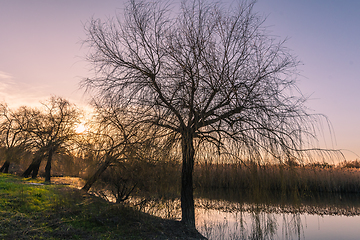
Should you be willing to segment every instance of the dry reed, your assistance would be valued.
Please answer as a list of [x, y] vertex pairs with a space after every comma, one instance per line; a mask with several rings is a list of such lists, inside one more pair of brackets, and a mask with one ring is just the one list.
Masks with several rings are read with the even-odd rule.
[[199, 164], [195, 166], [194, 182], [195, 188], [212, 190], [227, 189], [254, 195], [258, 194], [263, 195], [270, 195], [299, 197], [315, 195], [321, 193], [360, 193], [360, 170], [354, 167], [360, 165], [358, 161], [343, 163], [336, 166], [324, 163], [314, 163], [301, 166], [297, 165], [274, 164], [262, 165], [251, 163], [246, 164], [238, 163], [229, 164], [207, 163]]

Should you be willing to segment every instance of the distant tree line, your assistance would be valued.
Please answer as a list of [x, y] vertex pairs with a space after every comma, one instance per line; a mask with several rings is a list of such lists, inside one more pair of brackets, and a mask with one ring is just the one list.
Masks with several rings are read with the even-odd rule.
[[[88, 191], [106, 170], [110, 167], [124, 173], [122, 177], [129, 173], [120, 170], [123, 166], [131, 167], [135, 161], [137, 167], [165, 159], [169, 161], [177, 154], [170, 155], [171, 141], [167, 142], [162, 132], [157, 132], [149, 130], [146, 125], [135, 123], [127, 117], [128, 109], [121, 109], [113, 106], [105, 107], [94, 104], [93, 112], [86, 113], [91, 116], [84, 119], [84, 112], [64, 98], [53, 96], [48, 100], [41, 103], [41, 107], [31, 107], [23, 106], [16, 109], [10, 109], [6, 103], [0, 103], [0, 152], [1, 172], [8, 173], [11, 165], [23, 164], [22, 159], [31, 159], [27, 167], [21, 166], [23, 170], [20, 175], [34, 178], [38, 176], [41, 164], [45, 162], [44, 173], [45, 181], [51, 181], [51, 172], [54, 156], [58, 159], [58, 167], [66, 168], [70, 163], [87, 172], [88, 177], [83, 189]], [[117, 175], [119, 181], [131, 181], [130, 178], [124, 179]], [[77, 132], [80, 125], [84, 127], [83, 132]], [[67, 174], [71, 176], [71, 171], [63, 171]], [[134, 185], [140, 184], [138, 180]], [[114, 178], [115, 172], [111, 172]], [[78, 170], [77, 176], [81, 175]], [[128, 190], [133, 190], [133, 186]], [[130, 191], [126, 191], [128, 196]], [[121, 199], [123, 194], [118, 198]]]
[[1, 104], [0, 127], [0, 134], [1, 144], [4, 154], [3, 153], [4, 162], [0, 171], [5, 173], [9, 171], [10, 164], [22, 156], [22, 154], [29, 153], [33, 156], [33, 160], [27, 169], [23, 172], [22, 176], [36, 178], [38, 174], [40, 165], [42, 161], [46, 160], [45, 175], [45, 180], [50, 182], [51, 174], [51, 168], [53, 156], [60, 153], [65, 154], [72, 150], [76, 136], [76, 127], [80, 120], [81, 116], [81, 112], [75, 105], [71, 104], [66, 100], [60, 97], [52, 97], [47, 101], [42, 103], [42, 107], [38, 108], [32, 108], [24, 106], [14, 110], [10, 109], [6, 104]]

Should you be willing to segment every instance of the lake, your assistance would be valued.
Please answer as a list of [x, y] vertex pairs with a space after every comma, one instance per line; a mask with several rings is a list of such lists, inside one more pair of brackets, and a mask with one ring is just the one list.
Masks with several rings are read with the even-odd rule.
[[[290, 239], [347, 239], [360, 239], [360, 230], [359, 226], [360, 220], [360, 215], [340, 215], [346, 212], [335, 212], [335, 209], [315, 209], [311, 208], [307, 211], [299, 209], [298, 211], [279, 207], [260, 206], [252, 205], [233, 207], [237, 204], [230, 203], [231, 207], [220, 208], [214, 209], [206, 207], [197, 207], [197, 230], [209, 239], [219, 240], [224, 239], [281, 239], [285, 240]], [[197, 202], [202, 202], [204, 199], [197, 199]], [[219, 203], [214, 204], [219, 206]]]
[[[321, 202], [317, 204], [309, 202], [307, 204], [301, 203], [294, 204], [262, 203], [237, 202], [217, 199], [201, 198], [195, 199], [196, 213], [196, 226], [198, 231], [210, 240], [218, 240], [227, 239], [231, 240], [240, 239], [281, 239], [285, 240], [292, 239], [317, 239], [322, 240], [341, 239], [345, 240], [360, 239], [360, 207], [358, 201], [354, 202], [360, 196], [356, 196], [348, 199], [336, 197], [337, 201], [342, 203], [334, 204], [334, 198], [328, 198], [329, 204], [324, 203], [325, 199]], [[142, 205], [142, 211], [165, 218], [181, 219], [180, 206], [180, 202], [177, 198], [176, 199], [164, 200], [148, 201]]]

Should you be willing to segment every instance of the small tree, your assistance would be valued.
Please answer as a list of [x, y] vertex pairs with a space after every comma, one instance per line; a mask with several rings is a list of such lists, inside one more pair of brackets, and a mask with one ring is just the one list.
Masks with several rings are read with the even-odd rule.
[[[134, 161], [144, 157], [139, 157], [139, 152], [145, 149], [149, 150], [150, 146], [154, 146], [157, 136], [162, 133], [158, 133], [151, 132], [144, 124], [135, 124], [132, 119], [128, 117], [129, 112], [125, 109], [120, 108], [115, 104], [104, 106], [95, 104], [95, 112], [94, 117], [89, 124], [89, 129], [83, 137], [82, 142], [80, 143], [82, 151], [87, 155], [93, 157], [98, 164], [94, 173], [90, 176], [82, 189], [88, 191], [91, 187], [110, 166], [115, 165], [120, 165], [126, 161]], [[146, 156], [150, 158], [151, 153], [148, 151]]]
[[92, 18], [87, 27], [88, 37], [86, 41], [92, 52], [87, 57], [92, 63], [96, 72], [95, 77], [84, 81], [84, 85], [94, 90], [102, 103], [116, 103], [131, 110], [128, 116], [138, 123], [148, 124], [151, 128], [165, 130], [174, 135], [179, 144], [182, 154], [181, 199], [182, 221], [191, 227], [195, 226], [192, 173], [197, 150], [202, 146], [212, 145], [219, 153], [230, 152], [251, 158], [256, 157], [265, 160], [269, 157], [281, 159], [291, 156], [298, 157], [306, 147], [308, 137], [314, 137], [314, 117], [308, 114], [304, 105], [305, 99], [299, 93], [295, 84], [297, 61], [284, 46], [284, 41], [278, 41], [267, 33], [262, 25], [264, 20], [252, 11], [255, 1], [241, 3], [235, 8], [227, 9], [222, 5], [199, 0], [182, 1], [178, 15], [170, 12], [170, 8], [160, 2], [151, 2], [130, 0], [123, 14], [105, 23]]
[[23, 152], [28, 142], [28, 134], [25, 130], [27, 123], [27, 116], [28, 110], [26, 107], [22, 107], [16, 110], [17, 111], [13, 111], [5, 104], [0, 104], [0, 145], [4, 150], [4, 157], [5, 161], [1, 168], [0, 167], [0, 172], [8, 173], [10, 165], [15, 159], [19, 157], [19, 153]]
[[89, 129], [86, 134], [82, 138], [80, 142], [81, 150], [85, 158], [90, 158], [97, 163], [95, 170], [87, 180], [82, 189], [88, 191], [106, 169], [112, 164], [116, 162], [124, 160], [125, 149], [128, 142], [131, 138], [128, 132], [128, 126], [122, 117], [124, 116], [124, 112], [108, 110], [104, 108], [99, 108], [99, 106], [95, 106], [96, 112], [88, 124], [89, 124]]

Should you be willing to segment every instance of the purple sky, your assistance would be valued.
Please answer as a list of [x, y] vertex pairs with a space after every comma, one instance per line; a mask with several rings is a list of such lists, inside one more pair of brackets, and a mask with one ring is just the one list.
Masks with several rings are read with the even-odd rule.
[[[300, 1], [278, 0], [259, 0], [254, 9], [267, 18], [265, 25], [270, 27], [271, 33], [282, 38], [289, 38], [287, 45], [303, 64], [300, 69], [302, 75], [298, 80], [298, 84], [303, 93], [310, 98], [307, 105], [317, 113], [324, 113], [331, 121], [336, 139], [332, 141], [324, 124], [324, 136], [319, 136], [320, 146], [339, 149], [347, 149], [360, 155], [360, 59], [360, 1], [354, 0], [308, 0]], [[52, 95], [62, 96], [78, 104], [86, 104], [86, 98], [78, 87], [79, 82], [83, 77], [90, 76], [90, 66], [84, 60], [87, 49], [81, 46], [81, 39], [85, 39], [84, 24], [91, 16], [103, 18], [113, 16], [117, 9], [122, 9], [124, 1], [120, 0], [12, 0], [0, 0], [0, 101], [5, 101], [14, 107], [25, 104], [32, 105]], [[348, 151], [344, 152], [349, 161], [360, 157]]]

